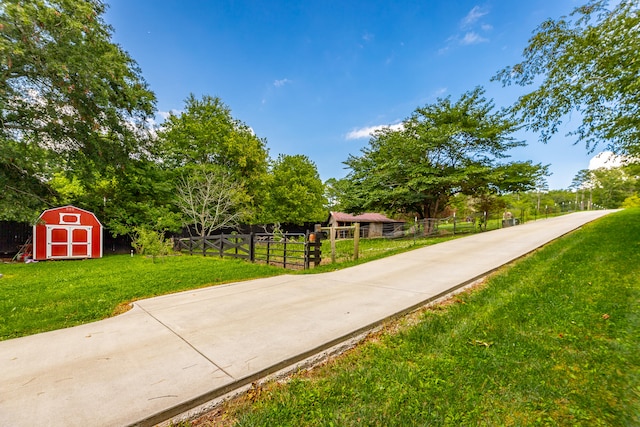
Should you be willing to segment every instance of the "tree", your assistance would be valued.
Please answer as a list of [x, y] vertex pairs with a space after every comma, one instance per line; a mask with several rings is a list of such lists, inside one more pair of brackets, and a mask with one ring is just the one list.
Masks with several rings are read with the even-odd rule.
[[204, 96], [199, 100], [192, 94], [186, 99], [184, 111], [179, 114], [171, 114], [163, 124], [159, 136], [158, 157], [167, 169], [185, 168], [189, 165], [216, 165], [231, 174], [236, 180], [241, 182], [254, 204], [261, 204], [262, 193], [268, 164], [268, 154], [265, 140], [258, 138], [247, 125], [232, 117], [231, 111], [218, 97]]
[[44, 208], [49, 206], [49, 201], [55, 197], [55, 192], [42, 177], [42, 163], [46, 154], [41, 150], [35, 149], [31, 150], [17, 142], [2, 140], [0, 144], [0, 188], [4, 189], [0, 195], [0, 220], [32, 222]]
[[592, 202], [593, 180], [592, 170], [584, 169], [577, 172], [570, 186], [575, 192], [576, 201], [575, 202], [576, 209], [581, 210], [590, 209]]
[[89, 179], [81, 179], [75, 175], [57, 173], [49, 183], [58, 195], [54, 199], [56, 204], [74, 204], [85, 208], [95, 213], [112, 235], [135, 235], [140, 227], [151, 230], [162, 231], [179, 231], [182, 225], [182, 216], [175, 204], [176, 172], [161, 169], [155, 162], [144, 159], [136, 160], [132, 159], [126, 169], [118, 173], [109, 169], [104, 173], [97, 172]]
[[[142, 152], [141, 141], [145, 139], [148, 118], [155, 111], [155, 96], [148, 88], [137, 65], [129, 55], [111, 41], [112, 29], [102, 20], [106, 5], [99, 0], [35, 0], [31, 1], [5, 0], [0, 8], [0, 173], [0, 181], [7, 185], [2, 197], [2, 204], [24, 202], [26, 206], [42, 208], [51, 192], [45, 186], [52, 169], [90, 174], [109, 165], [120, 171], [136, 152]], [[4, 218], [25, 219], [25, 212], [13, 208]]]
[[324, 196], [327, 201], [327, 210], [337, 211], [341, 211], [345, 210], [344, 206], [348, 203], [348, 197], [347, 197], [350, 181], [344, 178], [340, 179], [330, 178], [324, 182]]
[[636, 195], [634, 195], [627, 197], [623, 202], [620, 208], [633, 208], [640, 207], [640, 196]]
[[207, 166], [201, 165], [190, 170], [190, 174], [182, 177], [177, 188], [177, 205], [186, 217], [185, 224], [191, 233], [193, 229], [198, 236], [203, 237], [211, 234], [215, 231], [227, 227], [236, 227], [246, 214], [242, 209], [241, 202], [243, 195], [242, 187], [229, 172], [218, 166]]
[[606, 143], [606, 148], [616, 153], [636, 156], [640, 154], [640, 63], [637, 59], [640, 42], [640, 17], [637, 0], [623, 0], [610, 9], [606, 8], [608, 1], [595, 0], [575, 9], [570, 16], [543, 22], [537, 29], [523, 53], [524, 59], [521, 63], [504, 68], [494, 78], [505, 85], [516, 84], [526, 86], [542, 81], [535, 90], [519, 98], [513, 109], [522, 118], [529, 129], [540, 132], [540, 139], [546, 142], [555, 134], [565, 117], [573, 111], [577, 111], [582, 117], [582, 123], [572, 134], [585, 143], [588, 150], [593, 151], [599, 144]]
[[317, 171], [316, 165], [305, 155], [279, 155], [271, 167], [268, 195], [264, 207], [264, 223], [283, 223], [302, 224], [306, 222], [319, 222], [325, 220], [327, 216], [325, 208], [327, 201], [324, 196], [324, 187]]
[[620, 207], [626, 198], [633, 195], [636, 180], [633, 176], [629, 176], [621, 166], [616, 168], [601, 168], [593, 170], [591, 175], [592, 181], [593, 203], [604, 208], [616, 208]]
[[497, 160], [505, 157], [508, 149], [523, 144], [509, 136], [518, 127], [503, 111], [493, 112], [494, 105], [483, 97], [484, 92], [480, 87], [466, 93], [455, 103], [448, 98], [438, 100], [435, 104], [416, 109], [412, 116], [404, 121], [401, 130], [384, 129], [376, 132], [360, 156], [350, 156], [345, 163], [351, 170], [347, 178], [351, 183], [348, 190], [351, 202], [355, 202], [359, 205], [350, 207], [350, 211], [371, 210], [381, 210], [391, 213], [414, 214], [420, 218], [435, 217], [443, 211], [452, 195], [459, 193], [474, 195], [483, 194], [490, 190], [497, 191], [499, 178], [505, 176], [497, 170]]

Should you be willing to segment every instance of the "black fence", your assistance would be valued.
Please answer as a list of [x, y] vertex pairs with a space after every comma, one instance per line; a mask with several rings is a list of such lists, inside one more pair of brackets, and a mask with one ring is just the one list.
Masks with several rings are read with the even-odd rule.
[[28, 223], [5, 221], [0, 221], [0, 255], [7, 258], [12, 257], [19, 252], [24, 245], [30, 243], [33, 232], [33, 227]]
[[321, 257], [320, 242], [313, 233], [257, 233], [241, 234], [235, 233], [227, 234], [223, 234], [201, 237], [175, 238], [175, 250], [184, 252], [185, 251], [192, 255], [228, 257], [244, 259], [254, 262], [259, 262], [291, 269], [308, 269], [312, 266], [320, 265]]

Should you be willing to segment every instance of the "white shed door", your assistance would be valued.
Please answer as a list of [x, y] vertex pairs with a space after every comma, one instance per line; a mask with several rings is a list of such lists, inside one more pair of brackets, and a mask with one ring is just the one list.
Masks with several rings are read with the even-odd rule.
[[47, 252], [46, 259], [67, 258], [85, 258], [90, 257], [92, 241], [91, 236], [92, 226], [87, 226], [47, 225]]

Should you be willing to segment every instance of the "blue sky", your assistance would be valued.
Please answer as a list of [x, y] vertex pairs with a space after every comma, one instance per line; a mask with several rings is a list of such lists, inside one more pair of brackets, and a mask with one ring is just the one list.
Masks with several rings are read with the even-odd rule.
[[[397, 124], [419, 107], [447, 96], [456, 101], [462, 93], [482, 85], [497, 107], [509, 107], [527, 88], [513, 87], [505, 88], [489, 79], [501, 69], [520, 61], [522, 52], [534, 30], [543, 20], [567, 14], [584, 1], [568, 0], [409, 1], [285, 0], [254, 1], [236, 0], [107, 0], [109, 7], [104, 19], [114, 30], [114, 40], [137, 61], [146, 80], [158, 99], [159, 123], [168, 111], [181, 111], [188, 94], [218, 96], [232, 109], [232, 115], [252, 128], [259, 137], [266, 138], [270, 156], [275, 159], [279, 154], [304, 154], [315, 162], [322, 179], [341, 178], [348, 172], [342, 162], [368, 144], [368, 131], [376, 126]], [[553, 174], [548, 180], [551, 189], [567, 188], [578, 170], [587, 168], [592, 157], [582, 144], [574, 145], [574, 140], [563, 135], [577, 124], [574, 117], [549, 144], [537, 142], [537, 135], [521, 132], [515, 136], [527, 141], [529, 146], [512, 151], [510, 160], [528, 160], [549, 165]]]

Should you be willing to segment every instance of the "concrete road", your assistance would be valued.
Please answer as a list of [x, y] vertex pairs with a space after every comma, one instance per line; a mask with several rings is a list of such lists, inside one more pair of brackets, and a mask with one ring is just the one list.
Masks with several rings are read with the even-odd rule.
[[391, 317], [407, 312], [472, 281], [611, 211], [587, 211], [470, 236], [338, 271], [314, 275], [287, 275], [179, 293], [136, 302], [132, 310], [114, 318], [76, 327], [0, 342], [0, 424], [8, 426], [98, 426], [151, 425], [306, 358], [368, 329]]

